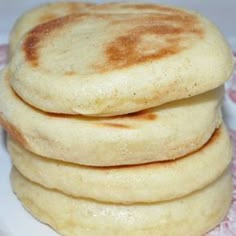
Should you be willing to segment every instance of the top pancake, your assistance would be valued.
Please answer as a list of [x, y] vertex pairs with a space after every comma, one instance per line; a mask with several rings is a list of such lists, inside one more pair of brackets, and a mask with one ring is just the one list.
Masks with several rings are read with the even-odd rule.
[[12, 55], [16, 48], [18, 43], [25, 33], [32, 29], [34, 27], [38, 25], [49, 21], [56, 18], [71, 14], [85, 11], [88, 7], [92, 5], [92, 4], [77, 2], [57, 2], [55, 3], [45, 4], [26, 12], [26, 13], [19, 18], [13, 27], [10, 34], [9, 50], [10, 56]]
[[227, 80], [231, 74], [233, 66], [232, 53], [218, 29], [205, 18], [195, 13], [180, 9], [157, 5], [131, 4], [106, 4], [91, 7], [90, 13], [72, 15], [56, 19], [37, 26], [25, 35], [10, 63], [11, 85], [20, 97], [35, 107], [48, 112], [91, 115], [96, 116], [109, 116], [129, 113], [160, 105], [167, 102], [196, 95], [217, 87]]

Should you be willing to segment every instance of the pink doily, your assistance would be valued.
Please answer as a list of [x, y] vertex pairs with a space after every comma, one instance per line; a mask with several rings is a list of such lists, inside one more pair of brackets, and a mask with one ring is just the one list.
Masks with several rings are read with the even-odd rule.
[[[231, 207], [228, 214], [224, 220], [219, 226], [209, 233], [208, 234], [207, 236], [236, 236], [236, 130], [230, 130], [230, 133], [233, 146], [233, 161], [232, 166], [233, 184], [234, 188], [233, 193], [233, 198]], [[235, 68], [234, 73], [230, 81], [229, 82], [229, 87], [226, 91], [229, 98], [235, 105], [235, 110], [236, 108], [236, 62], [235, 64]], [[236, 53], [234, 53], [234, 56], [236, 60]], [[236, 116], [235, 118], [235, 123], [236, 121]]]
[[[236, 130], [230, 130], [230, 134], [232, 139], [234, 150], [233, 158], [234, 157], [232, 165], [233, 181], [234, 188], [232, 204], [228, 214], [219, 226], [218, 226], [213, 230], [206, 235], [209, 236], [236, 236]], [[226, 92], [231, 100], [235, 103], [235, 110], [236, 108], [236, 69], [233, 77], [230, 82], [230, 85]], [[0, 67], [1, 67], [6, 63], [7, 57], [7, 50], [8, 46], [6, 45], [0, 45]], [[235, 56], [236, 58], [236, 53]]]
[[227, 91], [228, 94], [231, 100], [235, 103], [236, 103], [236, 53], [234, 53], [235, 63], [235, 68], [233, 76], [230, 82], [230, 86], [228, 90]]
[[224, 221], [220, 222], [222, 223], [212, 231], [207, 234], [207, 236], [236, 236], [236, 131], [231, 130], [230, 132], [233, 144], [233, 150], [234, 148], [233, 155], [234, 159], [233, 160], [232, 166], [233, 182], [234, 189], [233, 192], [233, 197], [232, 204], [227, 216], [225, 217]]

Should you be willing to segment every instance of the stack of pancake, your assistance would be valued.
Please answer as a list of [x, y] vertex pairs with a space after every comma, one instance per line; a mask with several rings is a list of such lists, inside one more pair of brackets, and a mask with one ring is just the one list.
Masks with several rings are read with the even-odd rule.
[[25, 14], [13, 28], [10, 47], [11, 59], [1, 74], [0, 95], [0, 122], [9, 134], [7, 142], [10, 155], [14, 166], [11, 177], [13, 189], [25, 208], [41, 221], [47, 223], [62, 235], [75, 236], [89, 235], [142, 236], [151, 235], [166, 236], [201, 235], [212, 229], [224, 218], [230, 205], [232, 190], [229, 166], [232, 154], [229, 137], [221, 117], [221, 102], [223, 95], [223, 83], [230, 77], [233, 67], [232, 54], [222, 35], [215, 26], [202, 16], [186, 10], [152, 4], [113, 3], [100, 5], [75, 3], [57, 3], [35, 9]]

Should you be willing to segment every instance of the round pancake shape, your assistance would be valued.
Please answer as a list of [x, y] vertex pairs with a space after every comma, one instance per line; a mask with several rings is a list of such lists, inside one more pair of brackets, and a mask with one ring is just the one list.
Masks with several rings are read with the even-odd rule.
[[105, 13], [76, 14], [59, 18], [37, 26], [26, 34], [12, 59], [10, 63], [11, 85], [19, 96], [28, 103], [37, 108], [47, 112], [71, 114], [81, 114], [91, 116], [112, 116], [130, 113], [153, 107], [172, 101], [193, 96], [215, 88], [223, 84], [225, 80], [229, 79], [233, 69], [233, 59], [231, 50], [222, 35], [215, 26], [202, 16], [186, 10], [155, 5], [155, 14], [131, 9], [125, 13], [113, 12], [116, 10], [109, 10]]
[[120, 3], [98, 4], [100, 5], [90, 3], [80, 2], [56, 2], [52, 3], [43, 4], [30, 10], [26, 12], [20, 17], [18, 19], [12, 29], [10, 33], [9, 44], [9, 51], [11, 56], [16, 48], [19, 42], [23, 35], [36, 26], [47, 22], [54, 19], [64, 16], [77, 13], [90, 13], [95, 14], [106, 13], [113, 14], [120, 13], [118, 14], [125, 13], [141, 13], [139, 12], [148, 13], [154, 13], [157, 11], [154, 4], [146, 4], [142, 5], [140, 4]]
[[4, 70], [3, 75], [6, 79], [0, 79], [0, 122], [5, 129], [26, 148], [39, 155], [59, 160], [86, 165], [97, 166], [107, 166], [128, 165], [145, 163], [157, 161], [175, 159], [185, 155], [198, 149], [207, 142], [216, 128], [220, 126], [221, 120], [220, 105], [223, 92], [222, 88], [216, 89], [198, 96], [173, 102], [156, 108], [123, 116], [119, 116], [110, 118], [90, 118], [82, 116], [58, 115], [42, 112], [24, 103], [10, 88], [7, 75]]
[[12, 172], [11, 179], [14, 191], [23, 205], [30, 213], [41, 221], [49, 225], [62, 235], [69, 236], [95, 236], [93, 235], [104, 236], [112, 235], [121, 236], [127, 235], [134, 236], [142, 236], [146, 235], [151, 236], [180, 236], [184, 235], [193, 236], [203, 235], [217, 225], [224, 217], [227, 213], [232, 197], [232, 182], [229, 170], [221, 177], [212, 184], [201, 190], [182, 198], [171, 201], [149, 204], [140, 204], [126, 205], [102, 203], [85, 199], [75, 198], [69, 196], [53, 190], [49, 190], [26, 179], [14, 169]]
[[44, 4], [37, 7], [24, 13], [16, 22], [11, 31], [9, 41], [9, 49], [10, 57], [11, 57], [16, 49], [18, 44], [25, 33], [32, 29], [34, 27], [38, 25], [49, 21], [56, 18], [76, 13], [85, 11], [88, 7], [92, 5], [93, 4], [78, 2], [58, 2], [54, 3]]
[[226, 128], [222, 127], [216, 131], [211, 139], [205, 146], [196, 152], [175, 161], [158, 162], [150, 164], [146, 164], [133, 166], [97, 168], [92, 167], [88, 167], [46, 159], [30, 152], [25, 149], [12, 139], [8, 139], [8, 149], [14, 165], [23, 175], [34, 182], [51, 189], [55, 189], [75, 197], [83, 197], [105, 202], [112, 202], [126, 204], [141, 202], [147, 203], [175, 199], [184, 196], [202, 188], [214, 181], [221, 175], [229, 165], [232, 158], [232, 150], [229, 137]]

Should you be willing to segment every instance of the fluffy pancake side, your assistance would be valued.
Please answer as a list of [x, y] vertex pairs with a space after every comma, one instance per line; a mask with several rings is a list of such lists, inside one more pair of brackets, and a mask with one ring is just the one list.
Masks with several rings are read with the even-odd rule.
[[105, 202], [113, 202], [127, 204], [142, 202], [147, 203], [175, 199], [189, 194], [206, 186], [217, 179], [225, 170], [229, 165], [232, 158], [232, 151], [229, 137], [225, 127], [221, 126], [213, 135], [207, 144], [199, 150], [193, 153], [174, 161], [157, 162], [149, 164], [145, 164], [132, 166], [110, 167], [89, 167], [52, 160], [41, 157], [26, 150], [18, 143], [12, 139], [8, 139], [8, 149], [14, 165], [24, 176], [33, 181], [48, 188], [57, 190], [76, 197], [88, 198]]
[[222, 84], [230, 77], [233, 67], [232, 53], [223, 37], [216, 27], [202, 16], [185, 10], [165, 7], [160, 7], [155, 13], [139, 11], [129, 13], [96, 13], [71, 15], [53, 20], [37, 26], [27, 33], [10, 63], [11, 84], [14, 89], [25, 101], [38, 108], [45, 111], [58, 113], [79, 114], [99, 116], [110, 116], [131, 113], [179, 99], [193, 96], [215, 88]]
[[56, 191], [46, 189], [26, 179], [14, 169], [11, 178], [13, 189], [25, 208], [30, 211], [33, 216], [48, 224], [61, 234], [67, 236], [75, 236], [79, 235], [88, 236], [92, 236], [96, 235], [103, 236], [113, 235], [120, 236], [127, 235], [134, 236], [140, 236], [147, 235], [154, 236], [158, 235], [163, 236], [181, 236], [183, 235], [196, 236], [204, 234], [216, 226], [225, 216], [229, 208], [232, 196], [232, 181], [229, 171], [225, 172], [218, 180], [201, 190], [179, 199], [165, 202], [149, 204], [140, 204], [126, 205], [102, 203], [78, 198], [73, 198]]
[[122, 116], [107, 118], [90, 118], [78, 115], [74, 116], [58, 114], [44, 113], [30, 106], [22, 101], [11, 89], [8, 82], [9, 77], [5, 70], [2, 75], [5, 78], [0, 81], [0, 111], [1, 123], [6, 130], [26, 148], [42, 156], [86, 165], [99, 166], [126, 165], [146, 163], [155, 161], [175, 159], [185, 155], [198, 149], [208, 141], [215, 129], [219, 127], [221, 120], [220, 105], [223, 92], [221, 87], [201, 95], [167, 104], [156, 108]]

